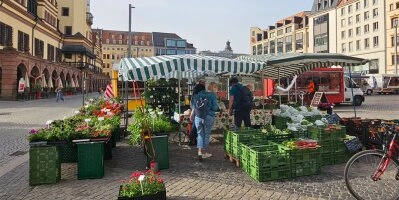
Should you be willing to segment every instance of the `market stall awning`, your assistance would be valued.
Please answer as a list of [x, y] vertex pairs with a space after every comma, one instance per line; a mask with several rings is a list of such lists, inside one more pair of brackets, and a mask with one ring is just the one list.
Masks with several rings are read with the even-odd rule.
[[258, 55], [252, 56], [242, 56], [237, 58], [236, 60], [248, 61], [255, 62], [261, 62], [265, 63], [266, 67], [262, 70], [265, 77], [273, 78], [275, 79], [279, 77], [290, 77], [304, 72], [310, 70], [317, 68], [336, 66], [346, 67], [349, 66], [355, 66], [362, 65], [368, 62], [366, 59], [343, 55], [344, 54], [328, 53], [289, 53], [285, 54]]
[[170, 78], [195, 78], [201, 76], [213, 74], [213, 75], [229, 73], [232, 74], [251, 74], [263, 69], [264, 63], [260, 62], [244, 61], [209, 56], [191, 55], [173, 55], [169, 56], [144, 57], [136, 58], [125, 58], [120, 61], [119, 66], [119, 71], [125, 80], [133, 81], [134, 80], [145, 81], [149, 79]]

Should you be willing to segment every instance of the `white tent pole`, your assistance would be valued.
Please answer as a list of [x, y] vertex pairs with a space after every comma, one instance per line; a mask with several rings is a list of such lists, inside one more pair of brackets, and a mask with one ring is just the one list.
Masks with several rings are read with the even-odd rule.
[[352, 79], [351, 70], [351, 66], [349, 66], [349, 73], [350, 83], [349, 85], [351, 86], [352, 100], [353, 107], [355, 116], [356, 119], [356, 108], [354, 96], [353, 89], [354, 85]]
[[265, 109], [265, 105], [264, 100], [265, 100], [265, 96], [264, 92], [265, 94], [265, 89], [264, 84], [265, 86], [264, 79], [264, 74], [265, 73], [261, 72], [261, 76], [262, 90], [262, 100], [261, 98], [262, 102], [261, 100], [262, 104], [262, 108], [263, 110]]
[[178, 112], [180, 115], [181, 111], [181, 107], [179, 106], [181, 106], [180, 102], [181, 96], [181, 85], [180, 87], [181, 79], [181, 72], [179, 71], [177, 71], [178, 75]]

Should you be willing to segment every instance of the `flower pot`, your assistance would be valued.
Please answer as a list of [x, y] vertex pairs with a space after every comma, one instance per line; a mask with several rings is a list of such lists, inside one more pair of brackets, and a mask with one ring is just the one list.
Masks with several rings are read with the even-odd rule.
[[51, 146], [56, 146], [58, 149], [61, 163], [73, 163], [77, 162], [77, 149], [76, 145], [70, 142], [66, 141], [48, 141], [47, 144]]
[[166, 189], [165, 191], [161, 191], [154, 194], [151, 194], [142, 196], [132, 197], [128, 197], [120, 196], [121, 190], [122, 190], [122, 186], [120, 186], [118, 200], [166, 200]]

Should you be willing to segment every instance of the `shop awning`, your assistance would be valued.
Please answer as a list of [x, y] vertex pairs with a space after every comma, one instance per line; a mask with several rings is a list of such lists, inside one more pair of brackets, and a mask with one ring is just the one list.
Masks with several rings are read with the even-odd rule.
[[194, 78], [206, 75], [213, 75], [230, 73], [231, 74], [251, 74], [263, 69], [264, 63], [260, 62], [244, 61], [209, 56], [191, 55], [172, 55], [170, 56], [142, 57], [138, 58], [125, 58], [120, 61], [119, 66], [119, 71], [125, 80], [133, 81], [134, 80], [145, 81], [149, 79], [170, 78]]
[[273, 79], [286, 77], [290, 77], [304, 72], [310, 70], [317, 68], [336, 66], [346, 67], [349, 66], [355, 66], [362, 65], [368, 62], [366, 59], [343, 55], [344, 54], [328, 53], [290, 53], [286, 54], [259, 55], [251, 56], [242, 56], [237, 58], [236, 60], [258, 62], [264, 62], [266, 66], [262, 71], [265, 77], [273, 78]]

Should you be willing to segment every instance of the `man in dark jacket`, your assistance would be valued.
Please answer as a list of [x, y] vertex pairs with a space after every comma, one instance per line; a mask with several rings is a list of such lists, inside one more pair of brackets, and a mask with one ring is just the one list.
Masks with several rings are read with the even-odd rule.
[[241, 107], [243, 95], [243, 85], [239, 83], [238, 78], [234, 77], [230, 79], [230, 82], [231, 88], [229, 92], [230, 96], [228, 108], [228, 113], [230, 114], [233, 110], [234, 108], [234, 118], [235, 126], [236, 128], [240, 128], [242, 123], [242, 121], [244, 121], [245, 127], [251, 127], [250, 115], [251, 109], [252, 108], [244, 108], [242, 105]]

